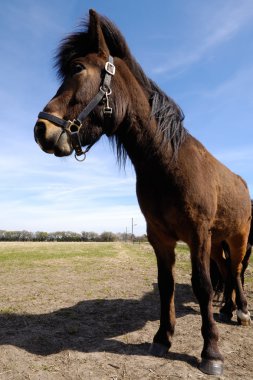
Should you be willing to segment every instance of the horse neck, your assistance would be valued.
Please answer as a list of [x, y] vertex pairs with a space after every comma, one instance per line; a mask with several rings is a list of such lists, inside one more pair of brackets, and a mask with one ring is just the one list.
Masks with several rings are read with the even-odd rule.
[[153, 168], [155, 171], [157, 167], [162, 165], [165, 161], [167, 162], [171, 160], [173, 153], [172, 147], [169, 141], [164, 143], [163, 138], [158, 130], [156, 119], [150, 117], [151, 113], [150, 105], [148, 108], [141, 107], [139, 102], [137, 109], [131, 110], [126, 119], [118, 130], [117, 133], [117, 138], [122, 145], [135, 168], [136, 172], [145, 170], [148, 168], [149, 172]]
[[122, 60], [118, 62], [119, 78], [118, 88], [121, 88], [121, 95], [115, 98], [125, 100], [124, 107], [119, 101], [118, 109], [125, 109], [125, 116], [116, 130], [116, 139], [118, 144], [122, 145], [137, 171], [137, 169], [143, 170], [144, 167], [152, 167], [159, 162], [171, 160], [173, 153], [172, 146], [169, 140], [164, 142], [165, 138], [158, 126], [157, 121], [154, 116], [151, 117], [152, 111], [150, 101], [151, 94], [155, 94], [148, 79], [137, 79], [132, 73], [127, 65]]

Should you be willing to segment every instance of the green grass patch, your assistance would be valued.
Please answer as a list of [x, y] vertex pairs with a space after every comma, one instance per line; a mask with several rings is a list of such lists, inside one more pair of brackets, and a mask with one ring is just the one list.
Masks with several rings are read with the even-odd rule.
[[93, 262], [98, 264], [103, 262], [103, 259], [111, 258], [115, 258], [120, 254], [125, 253], [128, 257], [138, 261], [151, 263], [155, 262], [155, 256], [152, 249], [149, 244], [138, 244], [114, 242], [112, 243], [100, 243], [94, 242], [90, 243], [70, 242], [0, 242], [0, 259], [1, 265], [31, 265], [40, 262], [45, 265], [51, 265], [54, 260], [57, 261], [62, 260], [66, 262], [71, 261], [86, 261]]
[[70, 258], [81, 255], [90, 256], [94, 256], [98, 257], [111, 255], [116, 253], [115, 248], [112, 244], [108, 243], [56, 243], [28, 243], [8, 243], [0, 244], [0, 261], [9, 259], [13, 260], [18, 259], [21, 257], [25, 259], [35, 259], [40, 260], [56, 258]]
[[176, 268], [180, 268], [184, 273], [191, 273], [191, 264], [189, 248], [186, 244], [182, 243], [178, 243], [176, 247]]
[[20, 242], [6, 243], [0, 242], [0, 262], [7, 265], [16, 263], [20, 265], [28, 265], [35, 262], [43, 262], [62, 259], [67, 260], [72, 260], [75, 258], [96, 258], [115, 257], [117, 253], [116, 247], [111, 243], [60, 243], [56, 242], [44, 243]]

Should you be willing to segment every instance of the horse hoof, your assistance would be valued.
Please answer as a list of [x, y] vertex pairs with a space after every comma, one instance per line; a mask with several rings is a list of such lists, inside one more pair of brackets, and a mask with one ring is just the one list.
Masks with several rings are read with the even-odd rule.
[[205, 359], [202, 359], [201, 364], [200, 362], [199, 369], [204, 373], [210, 375], [214, 375], [219, 376], [223, 374], [223, 372], [224, 366], [222, 361], [218, 361]]
[[248, 320], [242, 320], [238, 318], [237, 317], [238, 324], [242, 326], [250, 326], [251, 324], [251, 320], [250, 319]]
[[242, 310], [237, 310], [237, 320], [239, 325], [245, 326], [249, 326], [251, 323], [250, 313], [249, 312], [246, 314], [241, 311]]
[[219, 315], [219, 320], [222, 322], [226, 323], [230, 323], [231, 321], [231, 317], [228, 315], [224, 313], [220, 312]]
[[238, 325], [245, 326], [250, 326], [251, 325], [251, 321], [250, 320], [246, 321], [242, 320], [238, 318], [237, 319]]
[[149, 353], [154, 356], [158, 357], [162, 357], [166, 355], [168, 351], [168, 347], [160, 344], [159, 343], [155, 343], [153, 342], [150, 347], [149, 349]]

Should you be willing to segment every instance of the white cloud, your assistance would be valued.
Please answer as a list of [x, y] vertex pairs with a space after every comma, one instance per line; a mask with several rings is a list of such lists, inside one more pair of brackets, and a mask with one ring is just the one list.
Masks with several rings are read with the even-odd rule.
[[[91, 230], [98, 232], [109, 230], [115, 232], [125, 232], [126, 226], [130, 232], [131, 218], [134, 218], [137, 225], [135, 229], [135, 234], [143, 234], [146, 230], [145, 222], [138, 205], [135, 193], [135, 177], [131, 167], [127, 166], [126, 171], [119, 171], [115, 163], [113, 152], [109, 153], [102, 143], [100, 147], [94, 147], [95, 152], [90, 153], [84, 163], [80, 164], [75, 161], [73, 157], [66, 159], [58, 159], [40, 152], [39, 147], [35, 146], [37, 152], [31, 160], [31, 148], [20, 155], [6, 158], [2, 153], [0, 157], [0, 163], [2, 180], [0, 186], [0, 229], [12, 230], [25, 229], [33, 231], [38, 230], [54, 231], [59, 230], [70, 230], [74, 231]], [[103, 148], [103, 155], [95, 154]]]
[[235, 98], [237, 98], [244, 102], [253, 102], [252, 96], [253, 92], [253, 66], [247, 67], [242, 69], [237, 72], [230, 78], [219, 85], [214, 89], [210, 90], [205, 93], [201, 94], [214, 99], [221, 98], [228, 95], [227, 100], [231, 101]]
[[1, 221], [0, 229], [13, 230], [21, 230], [26, 229], [32, 231], [41, 230], [45, 231], [68, 230], [79, 232], [84, 231], [91, 231], [102, 232], [106, 230], [116, 232], [125, 232], [126, 227], [130, 233], [131, 223], [131, 218], [134, 218], [134, 223], [137, 224], [134, 229], [135, 234], [141, 234], [145, 233], [146, 229], [145, 221], [137, 205], [128, 205], [107, 206], [105, 203], [97, 208], [94, 204], [90, 204], [89, 207], [83, 207], [79, 198], [79, 203], [80, 207], [76, 210], [61, 202], [54, 207], [36, 204], [23, 204], [23, 202], [15, 201], [6, 203], [0, 202], [1, 214], [9, 217]]
[[253, 146], [246, 146], [240, 149], [239, 149], [235, 147], [228, 150], [227, 149], [222, 151], [221, 150], [216, 152], [215, 156], [221, 161], [232, 163], [232, 162], [253, 161]]
[[247, 23], [253, 19], [253, 1], [244, 0], [246, 1], [235, 2], [227, 4], [222, 8], [220, 6], [219, 11], [213, 9], [213, 12], [206, 12], [206, 8], [204, 8], [203, 19], [195, 20], [196, 24], [191, 26], [194, 28], [199, 28], [198, 33], [198, 37], [194, 42], [192, 39], [190, 46], [183, 51], [182, 50], [182, 46], [180, 43], [180, 51], [175, 51], [171, 53], [168, 59], [164, 63], [153, 68], [153, 72], [156, 74], [162, 74], [172, 72], [176, 70], [182, 70], [203, 58], [209, 50], [216, 48], [230, 39], [238, 33]]

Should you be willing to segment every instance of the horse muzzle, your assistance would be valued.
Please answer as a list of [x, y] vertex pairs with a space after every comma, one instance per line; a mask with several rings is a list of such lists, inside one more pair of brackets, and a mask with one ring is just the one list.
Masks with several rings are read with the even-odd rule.
[[58, 156], [62, 157], [63, 156], [67, 156], [71, 154], [73, 150], [72, 145], [70, 139], [68, 135], [65, 131], [58, 128], [51, 123], [44, 120], [38, 119], [35, 125], [34, 130], [34, 136], [35, 140], [44, 152]]

